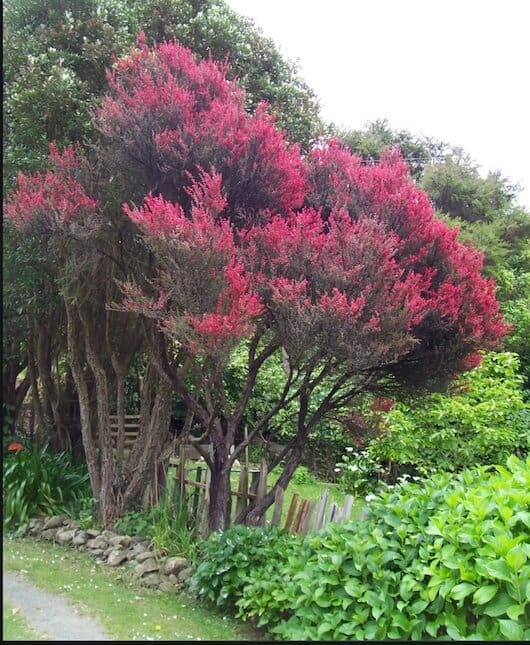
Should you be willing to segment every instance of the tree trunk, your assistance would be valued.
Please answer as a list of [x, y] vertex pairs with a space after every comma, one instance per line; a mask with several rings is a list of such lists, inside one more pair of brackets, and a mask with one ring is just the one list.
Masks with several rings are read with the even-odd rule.
[[171, 410], [171, 398], [172, 388], [166, 383], [162, 381], [158, 385], [158, 390], [155, 397], [149, 421], [141, 426], [136, 443], [127, 464], [124, 479], [127, 483], [124, 498], [125, 505], [132, 501], [138, 501], [142, 499], [149, 484], [154, 485], [159, 464], [166, 458], [167, 445], [169, 438], [169, 426]]
[[67, 317], [67, 334], [68, 346], [71, 369], [78, 395], [80, 412], [81, 432], [87, 467], [89, 474], [94, 499], [99, 499], [100, 481], [97, 452], [92, 422], [90, 395], [90, 389], [82, 365], [82, 347], [78, 327], [79, 323], [75, 312], [72, 306], [67, 303], [66, 307]]
[[214, 467], [211, 471], [211, 475], [209, 491], [210, 496], [208, 512], [208, 529], [209, 533], [220, 529], [224, 529], [228, 528], [230, 519], [227, 513], [227, 507], [230, 496], [230, 470], [226, 465], [220, 466], [216, 466], [214, 461]]
[[[28, 372], [30, 380], [31, 393], [36, 429], [36, 437], [39, 441], [47, 432], [46, 422], [39, 390], [39, 386], [35, 356], [35, 339], [34, 334], [30, 331], [27, 350], [28, 356]], [[30, 329], [33, 327], [30, 324]]]
[[221, 423], [218, 419], [212, 430], [212, 447], [213, 451], [212, 458], [211, 476], [209, 490], [208, 529], [210, 533], [216, 530], [228, 528], [230, 520], [228, 516], [227, 509], [231, 494], [230, 485], [230, 474], [231, 466], [229, 450], [226, 439], [223, 432]]
[[6, 366], [3, 371], [3, 387], [4, 425], [7, 417], [11, 418], [11, 424], [10, 428], [14, 428], [23, 402], [28, 391], [31, 383], [28, 373], [21, 382], [17, 386], [17, 378], [24, 367], [26, 367], [26, 363], [22, 363], [17, 359], [8, 360]]
[[267, 510], [274, 502], [277, 488], [280, 487], [285, 491], [296, 469], [301, 462], [306, 435], [301, 436], [297, 436], [285, 464], [281, 474], [277, 481], [269, 492], [258, 502], [253, 502], [236, 517], [235, 523], [242, 523], [248, 526], [258, 526]]

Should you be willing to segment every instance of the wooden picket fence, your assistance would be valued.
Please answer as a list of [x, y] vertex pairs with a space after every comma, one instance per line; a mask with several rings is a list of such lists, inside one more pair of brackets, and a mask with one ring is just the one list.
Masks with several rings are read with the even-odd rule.
[[[200, 532], [206, 536], [209, 495], [210, 472], [197, 449], [192, 444], [180, 444], [177, 452], [170, 460], [170, 464], [176, 467], [176, 484], [181, 497], [190, 492], [190, 511], [197, 520]], [[317, 501], [300, 498], [297, 493], [292, 496], [283, 527], [287, 532], [304, 534], [319, 530], [331, 522], [344, 522], [350, 519], [353, 505], [353, 496], [347, 495], [344, 500], [344, 504], [340, 506], [333, 502], [328, 505], [329, 491], [325, 490]], [[227, 514], [230, 522], [253, 501], [262, 499], [267, 493], [267, 481], [268, 469], [266, 460], [262, 460], [260, 469], [250, 468], [248, 463], [232, 470], [233, 475], [239, 474], [237, 484], [229, 496]], [[139, 427], [139, 415], [125, 415], [125, 448], [130, 448], [136, 439]], [[270, 524], [279, 528], [281, 524], [285, 490], [277, 487]], [[114, 415], [111, 419], [111, 432], [114, 443], [117, 437], [117, 419]], [[206, 444], [201, 447], [208, 452], [212, 448]], [[264, 516], [261, 522], [262, 527], [268, 523]]]
[[[201, 534], [207, 535], [207, 520], [209, 497], [210, 472], [204, 461], [200, 461], [199, 453], [190, 445], [180, 445], [178, 458], [172, 458], [171, 463], [177, 467], [176, 482], [180, 495], [190, 494], [190, 511], [197, 520]], [[344, 522], [350, 519], [353, 506], [353, 498], [350, 494], [345, 497], [344, 504], [340, 506], [333, 502], [328, 505], [329, 491], [325, 490], [317, 501], [300, 498], [296, 493], [292, 497], [283, 527], [287, 532], [305, 534], [312, 531], [318, 531], [330, 522]], [[253, 501], [262, 499], [267, 494], [267, 462], [263, 460], [259, 469], [252, 469], [245, 465], [231, 472], [238, 475], [236, 486], [233, 476], [232, 481], [234, 485], [228, 500], [227, 516], [230, 522]], [[285, 490], [277, 487], [270, 523], [263, 516], [261, 525], [281, 526]], [[208, 446], [203, 447], [208, 450]]]

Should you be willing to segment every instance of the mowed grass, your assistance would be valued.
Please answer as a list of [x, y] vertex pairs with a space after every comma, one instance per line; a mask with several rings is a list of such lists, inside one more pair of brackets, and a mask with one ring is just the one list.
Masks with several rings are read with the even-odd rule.
[[[8, 570], [22, 572], [37, 586], [48, 591], [61, 594], [68, 600], [80, 605], [80, 613], [85, 612], [98, 617], [106, 630], [113, 639], [126, 641], [147, 640], [195, 640], [245, 641], [262, 640], [262, 636], [248, 625], [215, 611], [199, 606], [194, 599], [186, 594], [159, 593], [139, 585], [128, 568], [115, 569], [103, 564], [97, 564], [90, 555], [67, 547], [32, 538], [8, 538], [3, 539], [3, 553], [4, 567]], [[11, 615], [9, 630], [14, 629], [16, 634], [18, 625], [17, 616]], [[34, 640], [35, 638], [17, 638], [13, 640]]]
[[50, 638], [32, 629], [20, 613], [19, 608], [12, 606], [4, 600], [3, 605], [2, 636], [2, 641], [21, 641], [30, 642], [46, 640], [51, 640]]

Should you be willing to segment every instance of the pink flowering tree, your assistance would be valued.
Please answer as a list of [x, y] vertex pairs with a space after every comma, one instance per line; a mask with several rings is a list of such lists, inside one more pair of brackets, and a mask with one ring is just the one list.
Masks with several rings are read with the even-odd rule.
[[[363, 393], [397, 396], [401, 388], [436, 389], [476, 362], [477, 350], [495, 348], [506, 330], [495, 297], [493, 284], [481, 276], [482, 257], [472, 248], [459, 243], [456, 232], [437, 220], [427, 196], [415, 185], [398, 153], [388, 153], [377, 166], [364, 166], [334, 140], [318, 142], [306, 158], [287, 144], [262, 105], [252, 117], [244, 113], [242, 92], [225, 78], [226, 69], [212, 61], [195, 61], [189, 51], [172, 42], [150, 49], [142, 43], [109, 74], [110, 90], [94, 117], [102, 137], [97, 169], [85, 173], [87, 191], [74, 200], [75, 214], [69, 215], [76, 189], [65, 169], [60, 179], [40, 177], [41, 189], [51, 191], [45, 208], [32, 204], [28, 181], [21, 177], [17, 193], [10, 199], [10, 217], [26, 227], [34, 226], [39, 212], [53, 222], [59, 208], [65, 242], [76, 236], [71, 227], [96, 223], [87, 243], [63, 248], [72, 268], [78, 267], [81, 248], [93, 261], [90, 271], [69, 270], [69, 281], [78, 285], [76, 298], [68, 298], [70, 353], [82, 377], [88, 367], [94, 380], [77, 379], [79, 394], [94, 381], [98, 413], [87, 410], [87, 442], [93, 417], [102, 437], [109, 419], [109, 387], [120, 380], [108, 378], [114, 344], [121, 342], [131, 353], [140, 326], [152, 376], [159, 380], [151, 395], [161, 397], [159, 419], [144, 432], [150, 450], [155, 447], [171, 391], [181, 399], [201, 428], [201, 435], [188, 438], [199, 446], [208, 441], [213, 452], [202, 452], [211, 472], [209, 530], [226, 527], [231, 468], [243, 449], [284, 410], [296, 406], [296, 431], [280, 456], [285, 466], [271, 491], [240, 514], [236, 522], [259, 523], [279, 487], [286, 488], [301, 458], [310, 433], [339, 411], [352, 410]], [[241, 426], [259, 375], [269, 358], [282, 352], [286, 374], [281, 392], [249, 429], [248, 439], [241, 441]], [[134, 468], [117, 471], [110, 466], [103, 472], [104, 520], [112, 520], [135, 480]], [[225, 376], [232, 352], [246, 348], [246, 372], [236, 395], [228, 392]], [[92, 306], [105, 311], [103, 328], [115, 330], [106, 343], [97, 343], [97, 325], [91, 324], [83, 298], [99, 283]], [[149, 465], [149, 450], [142, 450], [140, 463]], [[53, 185], [64, 186], [64, 193], [53, 194]], [[99, 450], [110, 459], [111, 451], [102, 444]]]
[[[281, 456], [285, 466], [274, 487], [261, 501], [245, 509], [237, 520], [257, 524], [274, 499], [277, 486], [285, 488], [300, 461], [310, 433], [339, 410], [355, 406], [356, 397], [365, 392], [398, 394], [400, 388], [413, 386], [427, 390], [442, 387], [458, 373], [475, 364], [478, 348], [495, 347], [505, 330], [494, 295], [494, 285], [480, 276], [481, 259], [475, 250], [458, 243], [455, 232], [436, 220], [428, 198], [413, 184], [401, 159], [391, 154], [379, 167], [365, 167], [331, 141], [315, 152], [309, 162], [312, 206], [283, 215], [273, 215], [247, 228], [235, 228], [226, 216], [230, 210], [220, 174], [204, 175], [190, 189], [191, 206], [188, 210], [161, 197], [148, 196], [139, 208], [124, 207], [125, 212], [139, 227], [159, 264], [154, 282], [157, 297], [149, 297], [132, 284], [125, 284], [124, 308], [155, 319], [159, 330], [178, 348], [180, 369], [174, 369], [166, 354], [158, 353], [158, 367], [194, 414], [204, 432], [195, 443], [210, 440], [214, 455], [203, 453], [212, 473], [210, 493], [210, 530], [225, 526], [230, 468], [243, 449], [282, 409], [296, 401], [298, 411], [295, 434]], [[250, 430], [248, 441], [235, 441], [259, 371], [271, 354], [283, 350], [288, 366], [283, 392]], [[248, 370], [237, 401], [230, 400], [222, 374], [231, 353], [245, 337], [248, 341]], [[326, 173], [331, 171], [325, 196], [331, 200], [329, 209], [315, 208], [320, 198], [316, 176]], [[197, 378], [191, 389], [186, 378], [192, 366]]]

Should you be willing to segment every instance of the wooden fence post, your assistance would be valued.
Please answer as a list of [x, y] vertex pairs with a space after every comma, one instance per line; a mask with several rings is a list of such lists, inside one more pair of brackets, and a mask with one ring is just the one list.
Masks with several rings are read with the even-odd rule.
[[313, 512], [316, 506], [315, 502], [308, 501], [306, 507], [304, 515], [301, 520], [298, 532], [306, 535], [308, 531]]
[[[256, 502], [261, 501], [265, 496], [267, 492], [267, 482], [268, 468], [266, 460], [262, 459], [261, 467], [259, 475], [259, 478], [256, 495]], [[264, 527], [266, 523], [266, 514], [264, 513], [259, 523], [260, 526]]]
[[342, 521], [348, 521], [350, 518], [351, 513], [353, 504], [353, 496], [351, 495], [347, 495], [345, 496], [344, 505], [344, 509], [342, 519]]
[[285, 525], [285, 530], [290, 533], [293, 533], [292, 527], [294, 520], [295, 515], [297, 508], [298, 500], [299, 496], [295, 493], [292, 498], [290, 506], [288, 512]]
[[282, 487], [278, 486], [275, 492], [274, 509], [271, 524], [276, 527], [279, 527], [280, 523], [283, 504], [284, 493], [284, 489]]
[[320, 530], [324, 524], [324, 520], [328, 495], [329, 494], [328, 489], [325, 489], [320, 498], [315, 515], [314, 530]]
[[203, 501], [202, 510], [198, 517], [198, 526], [199, 532], [202, 537], [207, 537], [208, 533], [208, 520], [209, 502], [210, 498], [209, 489], [211, 477], [211, 473], [209, 468], [207, 467], [204, 495]]
[[236, 507], [236, 516], [246, 508], [248, 504], [248, 469], [245, 465], [241, 468], [238, 487], [238, 495]]
[[[192, 510], [194, 517], [197, 517], [198, 506], [200, 494], [200, 487], [196, 486], [193, 495], [192, 506]], [[201, 466], [197, 466], [196, 471], [196, 481], [199, 485], [201, 482], [202, 474], [202, 470], [203, 470]]]
[[178, 471], [177, 478], [178, 476], [179, 494], [183, 499], [185, 491], [186, 467], [186, 448], [184, 444], [179, 445], [179, 458]]

